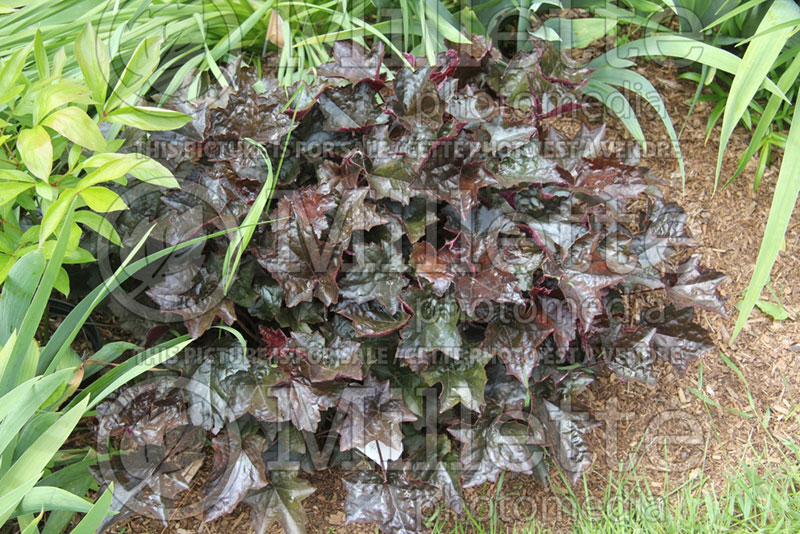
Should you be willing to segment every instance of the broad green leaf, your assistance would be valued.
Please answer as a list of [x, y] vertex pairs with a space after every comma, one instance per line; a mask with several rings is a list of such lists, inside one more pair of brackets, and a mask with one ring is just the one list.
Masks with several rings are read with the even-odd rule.
[[27, 128], [22, 130], [19, 135], [17, 141], [17, 147], [20, 153], [21, 158], [30, 172], [35, 176], [49, 183], [50, 172], [52, 168], [53, 154], [53, 149], [50, 137], [45, 129], [41, 126], [36, 126], [33, 128]]
[[82, 146], [94, 151], [101, 151], [105, 149], [106, 145], [106, 141], [101, 132], [97, 124], [81, 109], [75, 106], [71, 106], [57, 110], [43, 120], [42, 125], [49, 127], [56, 131], [74, 143]]
[[791, 126], [768, 218], [753, 274], [744, 296], [731, 339], [731, 344], [735, 340], [751, 313], [754, 306], [759, 299], [779, 252], [800, 191], [800, 117], [796, 112], [798, 102], [796, 102]]
[[39, 240], [40, 244], [44, 244], [48, 237], [53, 234], [64, 219], [71, 208], [74, 199], [77, 193], [75, 189], [63, 193], [46, 211], [43, 217], [39, 232]]
[[[723, 157], [734, 128], [742, 117], [762, 83], [766, 80], [773, 65], [792, 31], [792, 27], [785, 27], [768, 35], [755, 38], [748, 46], [730, 88], [729, 96], [726, 103], [721, 129], [719, 149], [714, 181], [715, 191], [717, 186], [722, 167]], [[775, 0], [770, 7], [759, 25], [757, 34], [776, 26], [785, 20], [800, 17], [800, 7], [792, 0]]]
[[22, 183], [17, 182], [17, 183], [11, 182], [13, 183], [4, 183], [0, 184], [0, 206], [4, 206], [6, 204], [15, 200], [18, 195], [23, 192], [34, 187], [34, 184]]
[[106, 113], [116, 109], [134, 95], [148, 80], [156, 69], [160, 61], [162, 38], [157, 36], [151, 36], [142, 41], [132, 54], [115, 87], [105, 106]]
[[74, 370], [64, 369], [53, 374], [28, 380], [19, 385], [1, 398], [3, 405], [0, 411], [0, 453], [16, 438], [29, 420], [36, 412], [58, 388], [69, 382], [75, 374]]
[[[755, 130], [752, 135], [750, 143], [745, 152], [740, 158], [738, 167], [731, 180], [743, 172], [746, 165], [761, 146], [762, 141], [769, 131], [775, 117], [783, 101], [778, 96], [773, 94], [770, 97], [758, 122]], [[785, 92], [795, 83], [800, 75], [800, 55], [796, 55], [789, 66], [781, 76], [778, 82], [778, 87]]]
[[265, 147], [247, 138], [247, 141], [255, 145], [261, 151], [262, 157], [267, 167], [267, 177], [256, 199], [251, 206], [240, 227], [233, 235], [227, 249], [223, 264], [223, 286], [226, 293], [230, 288], [238, 269], [241, 258], [255, 231], [257, 223], [272, 197], [275, 186], [275, 181], [271, 161], [267, 156]]
[[32, 476], [26, 481], [7, 491], [0, 492], [0, 525], [4, 524], [23, 497], [37, 482], [41, 478], [41, 473], [37, 473]]
[[118, 194], [104, 187], [96, 186], [81, 191], [79, 195], [93, 211], [104, 213], [111, 211], [126, 210], [127, 206], [124, 201], [120, 198]]
[[18, 50], [7, 59], [0, 70], [0, 106], [6, 103], [18, 94], [18, 89], [15, 83], [21, 74], [28, 57], [33, 47], [32, 42], [30, 45]]
[[[7, 370], [0, 378], [0, 394], [4, 393], [16, 384], [21, 382], [20, 370], [32, 365], [37, 367], [36, 371], [41, 374], [39, 367], [42, 363], [38, 357], [32, 361], [32, 354], [40, 354], [34, 337], [43, 317], [57, 277], [62, 265], [70, 239], [71, 231], [65, 231], [59, 235], [51, 256], [45, 267], [38, 286], [19, 328], [17, 341], [12, 352]], [[64, 228], [71, 229], [73, 224], [72, 217], [74, 204], [70, 203], [67, 213], [64, 219]]]
[[69, 81], [61, 81], [44, 88], [36, 94], [33, 117], [34, 123], [38, 125], [49, 113], [65, 104], [73, 102], [83, 104], [91, 102], [88, 97], [89, 91], [84, 85]]
[[92, 92], [93, 99], [100, 105], [105, 103], [108, 86], [110, 82], [110, 64], [108, 47], [103, 41], [97, 38], [91, 22], [87, 22], [74, 43], [74, 51], [76, 60], [80, 67], [84, 79]]
[[132, 357], [103, 375], [77, 395], [69, 404], [69, 408], [88, 402], [87, 408], [92, 409], [109, 395], [119, 389], [122, 385], [148, 371], [154, 367], [174, 357], [192, 342], [192, 338], [188, 334], [156, 346]]
[[37, 28], [34, 39], [34, 55], [38, 74], [40, 79], [43, 79], [49, 76], [50, 69], [49, 62], [41, 31]]
[[0, 181], [25, 182], [30, 183], [34, 183], [35, 179], [28, 174], [24, 172], [16, 170], [8, 169], [0, 169]]
[[758, 300], [755, 305], [763, 312], [777, 321], [783, 321], [789, 318], [790, 316], [788, 312], [781, 304], [777, 304], [769, 301], [762, 300]]
[[116, 230], [110, 222], [102, 216], [91, 211], [85, 210], [80, 210], [75, 213], [75, 222], [83, 224], [109, 241], [116, 245], [121, 246], [121, 240], [119, 235]]
[[46, 265], [44, 253], [39, 249], [21, 257], [10, 270], [7, 278], [2, 288], [2, 294], [0, 298], [0, 341], [4, 346], [11, 337], [13, 333], [21, 328], [24, 316], [31, 303]]
[[152, 107], [140, 107], [128, 106], [116, 110], [108, 114], [105, 119], [110, 122], [132, 127], [147, 131], [156, 131], [171, 130], [179, 128], [192, 121], [192, 117], [177, 111], [161, 109]]
[[683, 184], [685, 184], [685, 168], [678, 138], [665, 105], [658, 92], [648, 79], [633, 70], [608, 68], [599, 68], [590, 74], [590, 79], [629, 89], [643, 98], [650, 104], [660, 117], [671, 140], [679, 165]]
[[170, 188], [178, 188], [180, 187], [170, 171], [160, 163], [148, 157], [137, 154], [105, 153], [94, 155], [83, 162], [82, 167], [87, 169], [100, 167], [110, 162], [120, 160], [134, 160], [139, 163], [129, 171], [130, 174], [141, 181], [154, 185]]
[[33, 519], [26, 523], [20, 520], [21, 518], [18, 519], [18, 523], [20, 526], [25, 525], [22, 529], [20, 534], [39, 534], [38, 524], [44, 516], [44, 511], [42, 511], [37, 515]]
[[646, 152], [647, 146], [646, 141], [640, 124], [633, 109], [625, 96], [619, 91], [613, 87], [605, 83], [590, 78], [582, 90], [583, 95], [595, 98], [601, 102], [620, 119], [632, 136]]
[[133, 154], [129, 154], [124, 157], [110, 159], [104, 164], [88, 174], [81, 179], [75, 187], [79, 190], [83, 190], [101, 183], [116, 180], [123, 177], [145, 161], [145, 158]]

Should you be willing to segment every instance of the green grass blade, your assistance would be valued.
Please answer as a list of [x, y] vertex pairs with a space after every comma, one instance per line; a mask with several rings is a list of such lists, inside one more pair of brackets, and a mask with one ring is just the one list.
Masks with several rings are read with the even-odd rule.
[[[765, 80], [791, 32], [791, 27], [786, 27], [767, 36], [763, 36], [753, 40], [747, 48], [730, 89], [722, 122], [719, 150], [713, 188], [716, 190], [721, 171], [724, 154], [733, 131], [759, 88]], [[800, 14], [800, 8], [791, 0], [775, 0], [765, 15], [759, 27], [759, 32], [773, 27], [788, 19], [797, 18]]]
[[[223, 264], [223, 287], [226, 294], [234, 280], [241, 258], [255, 231], [255, 225], [270, 203], [275, 187], [275, 176], [273, 172], [271, 161], [267, 155], [264, 147], [251, 139], [247, 138], [248, 142], [254, 145], [261, 151], [262, 157], [267, 167], [267, 177], [262, 188], [243, 221], [243, 226], [234, 233], [227, 249]], [[292, 118], [292, 123], [290, 129], [294, 127], [295, 112]], [[287, 138], [284, 153], [289, 141], [290, 133]], [[280, 164], [278, 170], [280, 173]], [[283, 159], [282, 155], [281, 164]]]

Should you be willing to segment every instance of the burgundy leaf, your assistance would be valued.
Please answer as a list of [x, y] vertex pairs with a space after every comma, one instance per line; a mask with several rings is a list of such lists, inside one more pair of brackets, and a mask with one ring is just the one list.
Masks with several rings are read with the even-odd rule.
[[401, 398], [395, 396], [388, 381], [380, 382], [370, 377], [361, 385], [353, 385], [344, 390], [338, 405], [347, 415], [339, 430], [340, 438], [340, 450], [344, 451], [355, 448], [380, 465], [384, 467], [390, 462], [399, 459], [403, 451], [401, 423], [416, 420], [416, 416], [405, 406]]
[[700, 267], [698, 257], [694, 256], [678, 267], [677, 278], [673, 281], [668, 281], [666, 289], [668, 298], [680, 309], [696, 306], [719, 313], [727, 318], [724, 300], [718, 290], [718, 286], [727, 279], [726, 275]]
[[538, 363], [539, 358], [537, 348], [554, 329], [549, 326], [532, 320], [528, 322], [517, 322], [512, 320], [504, 323], [495, 321], [490, 323], [486, 331], [486, 336], [481, 347], [485, 351], [502, 358], [505, 363], [508, 373], [516, 377], [522, 384], [527, 386], [529, 378], [533, 369]]
[[412, 289], [403, 295], [403, 299], [413, 311], [414, 315], [400, 332], [401, 340], [397, 350], [397, 357], [407, 361], [413, 368], [418, 369], [424, 367], [429, 362], [429, 357], [438, 351], [454, 359], [458, 358], [462, 343], [461, 335], [458, 326], [460, 312], [459, 307], [455, 300], [449, 296], [439, 298], [432, 294], [418, 289]]
[[270, 472], [268, 487], [260, 491], [251, 493], [243, 500], [251, 509], [250, 518], [251, 524], [256, 534], [265, 534], [273, 524], [277, 522], [286, 534], [302, 534], [306, 532], [305, 525], [307, 517], [301, 502], [315, 491], [314, 487], [304, 480], [297, 477], [296, 471], [285, 469], [277, 469]]
[[360, 470], [356, 476], [344, 481], [347, 492], [345, 503], [347, 523], [378, 522], [382, 531], [400, 534], [411, 534], [421, 531], [423, 517], [422, 512], [435, 504], [436, 488], [426, 483], [412, 479], [402, 471], [391, 471], [386, 481], [374, 471]]

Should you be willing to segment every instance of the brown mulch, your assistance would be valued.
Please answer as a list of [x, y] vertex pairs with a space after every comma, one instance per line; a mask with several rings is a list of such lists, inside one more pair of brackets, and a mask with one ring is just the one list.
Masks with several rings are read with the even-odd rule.
[[[733, 305], [740, 299], [753, 271], [777, 176], [778, 165], [769, 168], [757, 192], [752, 190], [753, 161], [742, 178], [713, 195], [713, 182], [719, 135], [717, 127], [706, 145], [704, 139], [709, 104], [699, 104], [681, 139], [687, 174], [685, 190], [662, 123], [645, 103], [637, 111], [651, 149], [642, 163], [664, 182], [667, 199], [679, 202], [689, 214], [689, 229], [704, 264], [731, 276], [721, 289], [728, 298], [729, 318], [700, 310], [697, 321], [709, 330], [716, 344], [739, 368], [749, 385], [756, 411], [751, 410], [743, 382], [715, 351], [680, 376], [666, 365], [659, 365], [657, 386], [621, 381], [607, 374], [579, 397], [603, 424], [589, 436], [595, 461], [587, 476], [589, 493], [601, 495], [611, 472], [619, 475], [630, 469], [632, 456], [639, 460], [637, 474], [646, 475], [654, 492], [662, 490], [665, 473], [672, 488], [702, 472], [716, 486], [724, 484], [725, 472], [752, 456], [753, 446], [762, 451], [768, 440], [758, 419], [769, 412], [768, 430], [775, 436], [799, 436], [797, 404], [800, 400], [800, 373], [794, 372], [800, 348], [800, 327], [793, 318], [779, 324], [757, 309], [732, 348], [728, 345], [736, 314]], [[535, 515], [542, 525], [558, 532], [569, 528], [570, 518], [550, 489], [545, 489], [531, 477], [509, 476], [501, 493], [510, 496], [500, 502], [499, 517], [510, 527]], [[309, 516], [308, 533], [350, 533], [375, 532], [375, 525], [344, 525], [344, 487], [336, 473], [324, 472], [310, 478], [317, 491], [303, 502]], [[791, 314], [800, 313], [800, 260], [800, 217], [794, 217], [786, 236], [784, 248], [772, 273], [772, 286]], [[125, 521], [113, 531], [183, 534], [198, 532], [233, 534], [253, 532], [248, 521], [249, 509], [241, 505], [234, 513], [206, 525], [193, 519], [170, 524], [166, 529], [159, 523], [141, 519]], [[677, 128], [685, 118], [695, 85], [677, 79], [677, 69], [649, 64], [639, 70], [652, 81], [664, 99]], [[731, 175], [748, 139], [747, 131], [737, 130], [730, 142], [723, 169], [723, 179]], [[489, 497], [495, 494], [494, 485], [467, 492], [467, 501], [478, 516], [485, 516]], [[629, 140], [627, 133], [617, 119], [608, 116], [610, 139]], [[697, 390], [718, 405], [752, 415], [749, 419], [704, 403], [690, 388]], [[594, 118], [602, 114], [602, 108], [594, 106]], [[772, 455], [777, 462], [780, 456], [773, 449]], [[281, 532], [275, 525], [269, 532]]]

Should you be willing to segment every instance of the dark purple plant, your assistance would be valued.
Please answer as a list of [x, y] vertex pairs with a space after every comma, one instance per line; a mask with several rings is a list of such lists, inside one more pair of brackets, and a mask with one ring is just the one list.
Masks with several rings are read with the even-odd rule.
[[[547, 477], [546, 455], [576, 479], [591, 462], [584, 434], [594, 425], [589, 414], [564, 401], [591, 384], [598, 365], [605, 364], [620, 377], [653, 383], [653, 359], [662, 357], [683, 372], [689, 363], [713, 347], [704, 332], [692, 322], [692, 306], [725, 311], [716, 289], [721, 275], [701, 269], [693, 258], [680, 265], [669, 256], [688, 244], [683, 210], [665, 202], [646, 171], [600, 152], [604, 128], [583, 128], [570, 139], [549, 125], [559, 114], [579, 108], [583, 71], [573, 68], [542, 42], [502, 67], [490, 45], [478, 38], [474, 44], [440, 55], [436, 66], [417, 58], [414, 70], [383, 71], [383, 50], [336, 42], [333, 61], [319, 69], [319, 84], [285, 90], [271, 77], [258, 77], [256, 69], [235, 64], [228, 72], [231, 87], [201, 101], [173, 103], [199, 119], [170, 142], [192, 149], [166, 162], [189, 184], [207, 191], [203, 205], [180, 192], [166, 194], [146, 212], [125, 215], [153, 220], [170, 212], [175, 241], [226, 227], [224, 213], [240, 222], [266, 179], [266, 165], [247, 138], [263, 145], [279, 173], [275, 200], [251, 243], [230, 293], [222, 295], [218, 284], [227, 238], [208, 241], [197, 263], [175, 269], [147, 293], [162, 310], [179, 314], [201, 350], [171, 363], [195, 385], [165, 412], [148, 393], [130, 400], [127, 413], [99, 408], [99, 424], [110, 436], [121, 429], [144, 436], [128, 444], [142, 447], [184, 427], [203, 430], [214, 445], [215, 465], [205, 491], [226, 496], [203, 511], [208, 521], [244, 502], [252, 508], [252, 524], [261, 534], [276, 520], [289, 532], [302, 532], [305, 515], [300, 502], [314, 489], [297, 474], [340, 464], [356, 470], [345, 477], [347, 521], [378, 521], [387, 533], [414, 532], [424, 509], [441, 502], [461, 513], [461, 488], [495, 481], [504, 470]], [[245, 333], [250, 351], [208, 329], [219, 319]], [[661, 305], [634, 317], [629, 304], [642, 292], [663, 296]], [[163, 496], [144, 501], [156, 518], [169, 518]], [[131, 488], [118, 483], [119, 498], [136, 498]], [[203, 400], [213, 408], [212, 397], [222, 399], [223, 409], [200, 409]], [[180, 456], [170, 472], [183, 473]], [[226, 446], [235, 434], [239, 447]]]

